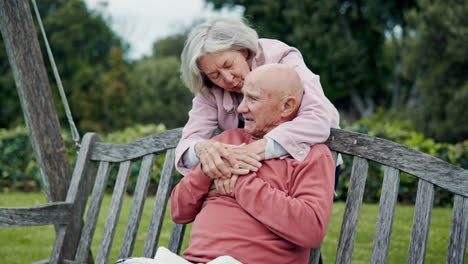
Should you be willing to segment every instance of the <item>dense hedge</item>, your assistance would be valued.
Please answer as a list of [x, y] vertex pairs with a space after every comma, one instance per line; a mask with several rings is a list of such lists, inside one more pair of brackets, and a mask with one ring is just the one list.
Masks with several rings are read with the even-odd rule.
[[[10, 130], [0, 130], [0, 191], [36, 191], [40, 189], [40, 182], [39, 171], [34, 158], [26, 129], [20, 127]], [[396, 123], [382, 121], [383, 117], [377, 116], [351, 124], [344, 124], [343, 128], [349, 130], [388, 139], [437, 157], [464, 168], [468, 168], [468, 140], [455, 144], [437, 143], [414, 130], [409, 123], [400, 122]], [[103, 137], [104, 142], [119, 143], [128, 142], [148, 135], [165, 131], [164, 125], [139, 125], [108, 134]], [[383, 172], [381, 167], [371, 164], [367, 181], [364, 199], [365, 202], [377, 202], [379, 198]], [[403, 173], [401, 177], [399, 201], [405, 203], [414, 203], [418, 180], [414, 177]], [[343, 171], [337, 191], [338, 199], [344, 200], [347, 192], [352, 161], [350, 157], [344, 156], [345, 163], [342, 167]], [[150, 192], [155, 192], [163, 163], [164, 155], [160, 155], [157, 159], [150, 185]], [[68, 133], [62, 134], [69, 154], [69, 160], [73, 163], [76, 156], [76, 149]], [[452, 198], [447, 192], [436, 191], [435, 205], [446, 205], [451, 202]], [[136, 163], [132, 170], [132, 175], [129, 180], [127, 191], [132, 194], [135, 188], [138, 169]], [[118, 168], [113, 168], [110, 178], [108, 188], [112, 188], [115, 181]]]
[[[22, 127], [18, 127], [10, 130], [0, 129], [0, 191], [4, 192], [13, 191], [38, 191], [41, 187], [41, 181], [38, 168], [26, 128]], [[138, 125], [103, 136], [103, 141], [111, 143], [122, 143], [131, 141], [152, 134], [164, 132], [166, 129], [164, 125]], [[67, 150], [69, 159], [72, 165], [74, 163], [77, 149], [68, 133], [62, 133]], [[164, 155], [159, 155], [155, 163], [155, 172], [151, 180], [150, 187], [152, 191], [157, 187], [160, 172], [164, 159]], [[137, 163], [133, 167], [131, 176], [128, 183], [128, 192], [133, 193], [136, 183], [136, 176], [138, 173]], [[115, 181], [118, 168], [113, 168], [109, 181], [108, 188], [112, 188]]]
[[[456, 144], [438, 143], [432, 139], [424, 137], [424, 135], [415, 131], [410, 122], [399, 122], [381, 121], [386, 119], [379, 114], [377, 114], [371, 118], [362, 120], [352, 124], [344, 124], [343, 128], [349, 130], [394, 141], [416, 150], [429, 154], [463, 168], [468, 168], [468, 140]], [[383, 177], [383, 167], [370, 162], [370, 164], [363, 201], [368, 202], [378, 202], [380, 196]], [[418, 182], [417, 178], [402, 172], [400, 179], [399, 192], [398, 199], [400, 203], [415, 203]], [[345, 200], [348, 187], [352, 164], [351, 157], [344, 156], [345, 163], [342, 167], [342, 173], [337, 190], [337, 199], [341, 200]], [[454, 197], [447, 192], [437, 188], [436, 189], [434, 204], [438, 206], [445, 206], [451, 204]]]

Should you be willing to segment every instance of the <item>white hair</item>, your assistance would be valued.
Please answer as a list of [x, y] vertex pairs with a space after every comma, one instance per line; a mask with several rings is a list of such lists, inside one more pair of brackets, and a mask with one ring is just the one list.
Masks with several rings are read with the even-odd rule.
[[247, 49], [249, 54], [247, 60], [251, 60], [257, 54], [258, 33], [246, 24], [245, 20], [241, 18], [219, 17], [214, 17], [192, 29], [188, 36], [183, 50], [181, 56], [181, 77], [186, 86], [195, 94], [207, 92], [208, 87], [212, 84], [202, 73], [197, 63], [199, 58], [208, 53], [217, 52], [227, 50], [238, 50]]

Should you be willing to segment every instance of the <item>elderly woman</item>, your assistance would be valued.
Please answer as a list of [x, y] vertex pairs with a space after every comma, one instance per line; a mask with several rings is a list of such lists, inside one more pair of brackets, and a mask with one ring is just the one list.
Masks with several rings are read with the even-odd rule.
[[[211, 178], [229, 178], [231, 174], [242, 175], [259, 168], [262, 160], [289, 156], [301, 161], [307, 156], [312, 145], [323, 142], [328, 138], [331, 127], [338, 127], [339, 117], [336, 109], [325, 96], [319, 81], [319, 76], [313, 73], [307, 68], [299, 51], [277, 40], [267, 39], [259, 39], [257, 33], [240, 19], [221, 17], [217, 17], [197, 26], [190, 32], [181, 56], [181, 72], [183, 81], [195, 95], [187, 124], [184, 128], [182, 137], [176, 149], [176, 168], [184, 174], [201, 162], [204, 173]], [[217, 129], [224, 130], [243, 127], [244, 122], [260, 123], [262, 120], [244, 120], [237, 110], [243, 96], [242, 91], [244, 79], [249, 72], [259, 66], [272, 63], [286, 64], [295, 69], [301, 78], [305, 90], [301, 106], [296, 118], [279, 126], [271, 131], [262, 139], [248, 145], [235, 146], [221, 143], [210, 139]]]

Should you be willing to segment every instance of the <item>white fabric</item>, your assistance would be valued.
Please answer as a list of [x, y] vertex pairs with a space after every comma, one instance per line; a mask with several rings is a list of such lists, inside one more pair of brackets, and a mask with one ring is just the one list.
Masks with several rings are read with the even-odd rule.
[[[155, 259], [139, 257], [134, 257], [117, 261], [115, 264], [192, 264], [192, 263], [172, 252], [168, 249], [164, 247], [159, 247], [154, 258]], [[206, 264], [242, 264], [242, 263], [233, 258], [229, 256], [220, 256]]]

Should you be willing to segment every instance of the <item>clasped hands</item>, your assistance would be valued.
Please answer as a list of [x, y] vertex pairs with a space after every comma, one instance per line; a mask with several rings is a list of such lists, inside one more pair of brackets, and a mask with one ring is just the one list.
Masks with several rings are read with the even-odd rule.
[[198, 143], [195, 147], [195, 152], [201, 164], [202, 170], [208, 178], [215, 180], [210, 188], [210, 193], [217, 193], [225, 195], [233, 195], [235, 185], [239, 176], [258, 171], [261, 166], [261, 162], [264, 158], [264, 152], [266, 140], [262, 139], [249, 144], [234, 145], [222, 143], [211, 139]]

